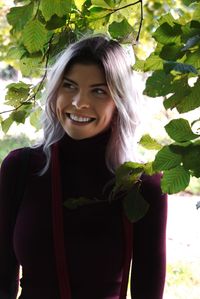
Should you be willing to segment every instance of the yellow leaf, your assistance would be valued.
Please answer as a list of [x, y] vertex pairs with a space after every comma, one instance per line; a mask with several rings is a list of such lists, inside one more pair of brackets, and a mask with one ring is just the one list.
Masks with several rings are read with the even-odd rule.
[[82, 6], [85, 2], [85, 0], [74, 0], [76, 7], [81, 11], [82, 10]]

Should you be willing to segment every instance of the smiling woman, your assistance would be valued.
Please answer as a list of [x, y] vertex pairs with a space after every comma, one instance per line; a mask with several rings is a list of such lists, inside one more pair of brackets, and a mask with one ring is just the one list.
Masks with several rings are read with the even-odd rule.
[[[63, 127], [62, 123], [58, 122], [56, 103], [57, 103], [57, 94], [63, 87], [66, 93], [73, 94], [73, 106], [76, 107], [78, 102], [86, 101], [84, 105], [88, 105], [87, 101], [91, 100], [91, 95], [98, 95], [98, 100], [92, 102], [98, 103], [102, 110], [104, 106], [105, 98], [110, 99], [108, 107], [115, 105], [116, 109], [116, 113], [111, 113], [110, 117], [115, 125], [111, 127], [111, 134], [106, 153], [106, 162], [109, 168], [112, 172], [122, 163], [129, 160], [136, 160], [138, 155], [135, 148], [136, 138], [136, 130], [140, 122], [140, 100], [138, 96], [130, 63], [130, 59], [119, 43], [114, 40], [110, 40], [106, 37], [102, 36], [94, 36], [96, 37], [83, 39], [77, 43], [71, 45], [62, 53], [50, 72], [46, 92], [46, 113], [44, 117], [44, 131], [45, 137], [44, 150], [47, 157], [47, 161], [43, 170], [46, 171], [50, 162], [51, 151], [49, 145], [59, 140], [66, 131]], [[90, 91], [87, 95], [87, 99], [85, 99], [85, 85], [91, 83], [88, 87]], [[89, 74], [91, 81], [87, 80]], [[77, 67], [82, 73], [77, 72]], [[91, 137], [97, 133], [94, 131]], [[93, 116], [89, 114], [88, 117]], [[80, 83], [83, 87], [79, 86]], [[96, 124], [98, 123], [98, 118]]]
[[[125, 299], [131, 262], [131, 299], [162, 299], [165, 277], [165, 237], [167, 200], [160, 187], [160, 175], [148, 176], [141, 172], [138, 182], [131, 181], [132, 173], [127, 173], [130, 190], [137, 190], [149, 204], [149, 209], [143, 218], [134, 223], [129, 221], [123, 209], [126, 194], [123, 189], [113, 195], [113, 187], [118, 184], [117, 177], [121, 164], [127, 161], [137, 161], [136, 132], [139, 125], [139, 117], [140, 105], [130, 61], [120, 44], [116, 41], [104, 36], [99, 35], [82, 39], [71, 45], [59, 56], [55, 64], [49, 72], [45, 95], [45, 112], [43, 118], [43, 127], [44, 135], [41, 143], [32, 148], [18, 149], [11, 152], [3, 161], [0, 176], [0, 299], [15, 299], [17, 295], [19, 266], [22, 266], [21, 292], [20, 299]], [[134, 202], [137, 193], [128, 194]]]

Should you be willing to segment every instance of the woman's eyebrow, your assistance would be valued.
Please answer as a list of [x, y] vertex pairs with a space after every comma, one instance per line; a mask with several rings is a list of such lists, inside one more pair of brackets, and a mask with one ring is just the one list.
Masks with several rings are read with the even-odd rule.
[[[101, 83], [97, 83], [90, 85], [90, 87], [94, 87], [103, 86], [107, 87], [107, 83], [103, 82]], [[65, 76], [64, 79], [65, 80], [69, 81], [69, 82], [78, 86], [78, 85], [79, 84], [74, 81], [70, 79]]]
[[65, 76], [64, 79], [65, 80], [66, 80], [73, 84], [78, 85], [76, 82], [70, 79]]
[[92, 84], [91, 87], [94, 87], [103, 86], [107, 87], [107, 84], [105, 83], [98, 83], [96, 84]]

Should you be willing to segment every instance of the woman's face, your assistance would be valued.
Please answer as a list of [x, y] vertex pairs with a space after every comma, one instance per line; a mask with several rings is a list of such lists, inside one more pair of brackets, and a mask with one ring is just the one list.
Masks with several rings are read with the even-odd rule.
[[56, 112], [58, 119], [66, 133], [71, 137], [78, 140], [88, 138], [96, 135], [104, 131], [110, 126], [114, 113], [116, 109], [115, 104], [110, 94], [103, 71], [99, 66], [93, 64], [87, 65], [77, 63], [73, 65], [65, 75], [62, 84], [58, 91], [56, 106]]

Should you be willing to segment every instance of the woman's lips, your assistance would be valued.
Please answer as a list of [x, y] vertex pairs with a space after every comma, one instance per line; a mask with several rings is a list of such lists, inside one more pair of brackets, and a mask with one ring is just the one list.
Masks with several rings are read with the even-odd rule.
[[73, 122], [77, 124], [83, 125], [88, 124], [95, 120], [96, 119], [88, 116], [82, 115], [71, 113], [66, 113], [67, 117]]

